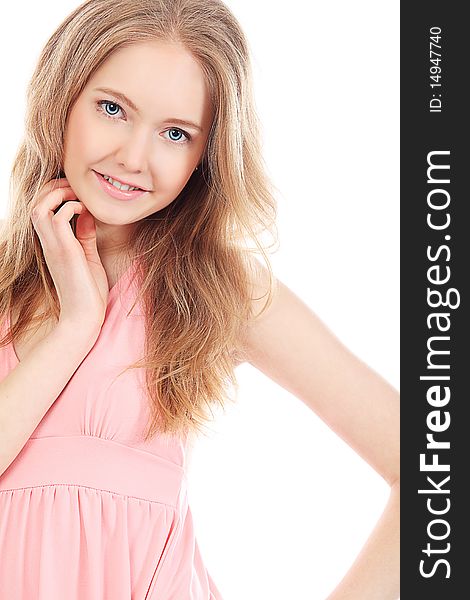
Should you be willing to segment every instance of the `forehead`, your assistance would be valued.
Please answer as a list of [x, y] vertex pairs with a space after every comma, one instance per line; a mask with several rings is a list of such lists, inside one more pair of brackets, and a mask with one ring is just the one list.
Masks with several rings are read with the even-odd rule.
[[113, 53], [90, 78], [84, 91], [90, 92], [97, 87], [105, 87], [114, 89], [123, 93], [131, 99], [143, 115], [156, 116], [161, 113], [183, 113], [199, 119], [207, 124], [211, 111], [209, 93], [202, 69], [190, 53], [181, 44], [153, 41], [121, 48]]

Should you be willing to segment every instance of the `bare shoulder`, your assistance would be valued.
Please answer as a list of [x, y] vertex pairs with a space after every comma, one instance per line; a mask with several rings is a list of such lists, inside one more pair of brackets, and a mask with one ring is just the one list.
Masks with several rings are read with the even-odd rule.
[[259, 329], [260, 325], [271, 318], [270, 316], [275, 307], [280, 288], [280, 282], [270, 270], [256, 258], [252, 257], [249, 261], [248, 266], [248, 282], [251, 300], [251, 318], [243, 330], [237, 355], [238, 363], [249, 361], [257, 341], [262, 343], [259, 337]]
[[[243, 340], [243, 355], [246, 360], [272, 378], [280, 379], [289, 364], [295, 372], [301, 358], [305, 358], [311, 366], [325, 363], [334, 364], [347, 350], [340, 341], [305, 301], [257, 260], [253, 260], [250, 265], [251, 277], [253, 316], [244, 331]], [[266, 301], [271, 291], [271, 296], [266, 306]]]
[[249, 263], [249, 282], [252, 301], [252, 312], [253, 318], [251, 322], [253, 325], [262, 315], [267, 314], [279, 292], [280, 283], [272, 271], [270, 270], [256, 258], [252, 258]]

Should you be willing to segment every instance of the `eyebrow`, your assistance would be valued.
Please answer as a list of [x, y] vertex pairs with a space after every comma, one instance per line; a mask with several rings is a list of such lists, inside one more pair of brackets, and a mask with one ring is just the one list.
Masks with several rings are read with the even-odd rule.
[[[123, 93], [106, 87], [99, 87], [94, 89], [94, 91], [100, 91], [109, 95], [113, 95], [123, 102], [127, 104], [131, 109], [140, 114], [140, 112], [136, 105]], [[194, 128], [200, 132], [202, 132], [202, 127], [199, 125], [191, 121], [172, 117], [164, 120], [183, 125]]]

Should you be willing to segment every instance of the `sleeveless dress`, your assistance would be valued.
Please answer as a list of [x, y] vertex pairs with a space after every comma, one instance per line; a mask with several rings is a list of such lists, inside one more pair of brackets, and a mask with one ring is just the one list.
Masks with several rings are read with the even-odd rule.
[[[144, 355], [144, 322], [139, 303], [129, 312], [135, 299], [134, 262], [110, 290], [104, 323], [96, 342], [14, 460], [0, 477], [0, 600], [223, 600], [204, 563], [197, 543], [187, 492], [187, 438], [158, 434], [147, 444], [141, 439], [150, 410], [143, 393], [144, 369], [132, 369], [117, 377], [123, 369]], [[0, 382], [19, 362], [12, 343], [0, 349]]]

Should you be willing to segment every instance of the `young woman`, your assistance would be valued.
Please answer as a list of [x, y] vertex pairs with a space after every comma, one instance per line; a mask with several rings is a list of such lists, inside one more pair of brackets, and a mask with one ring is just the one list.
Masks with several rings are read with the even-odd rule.
[[[361, 455], [390, 485], [390, 501], [363, 550], [328, 600], [397, 599], [399, 586], [399, 408], [397, 391], [348, 351], [302, 301], [274, 276], [260, 238], [263, 232], [274, 232], [276, 208], [272, 186], [264, 170], [252, 93], [250, 60], [246, 39], [236, 19], [220, 0], [90, 0], [77, 8], [59, 27], [44, 47], [28, 90], [26, 134], [12, 169], [12, 206], [0, 239], [0, 598], [209, 600], [223, 597], [204, 564], [197, 542], [187, 495], [187, 469], [190, 446], [209, 419], [213, 405], [224, 406], [236, 384], [234, 368], [246, 360], [302, 400]], [[253, 255], [254, 244], [267, 266]]]

